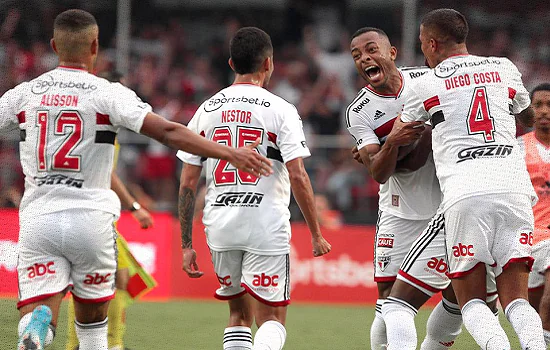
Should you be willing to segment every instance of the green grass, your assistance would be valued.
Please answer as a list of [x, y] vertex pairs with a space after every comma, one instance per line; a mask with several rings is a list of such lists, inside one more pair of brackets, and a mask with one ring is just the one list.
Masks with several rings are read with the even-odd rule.
[[[150, 350], [154, 349], [173, 350], [187, 349], [192, 350], [222, 349], [222, 335], [227, 321], [228, 309], [224, 302], [174, 301], [172, 302], [142, 302], [134, 304], [128, 309], [127, 322], [126, 346], [134, 350]], [[286, 329], [288, 333], [285, 349], [292, 350], [365, 350], [369, 349], [369, 328], [374, 316], [374, 308], [365, 306], [335, 306], [294, 304], [289, 307]], [[18, 313], [15, 307], [15, 300], [0, 299], [0, 350], [16, 348], [17, 334]], [[55, 342], [48, 350], [65, 350], [66, 330], [66, 302], [64, 301]], [[461, 350], [479, 349], [464, 329], [452, 349]], [[427, 308], [420, 311], [416, 320], [419, 345], [425, 334], [425, 324], [431, 310]], [[512, 349], [519, 349], [519, 344], [509, 324], [501, 315], [501, 321], [512, 342]]]

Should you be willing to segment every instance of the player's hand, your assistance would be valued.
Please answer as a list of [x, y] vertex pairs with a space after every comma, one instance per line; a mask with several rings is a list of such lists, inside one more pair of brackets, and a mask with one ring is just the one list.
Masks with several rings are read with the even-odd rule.
[[421, 121], [405, 122], [401, 121], [400, 115], [395, 120], [394, 124], [391, 131], [386, 140], [390, 144], [394, 146], [403, 146], [408, 145], [420, 139], [425, 128], [425, 124]]
[[138, 221], [142, 229], [147, 229], [153, 226], [153, 219], [151, 215], [147, 210], [142, 207], [142, 208], [132, 212], [132, 217], [133, 215], [134, 219]]
[[313, 252], [314, 257], [318, 257], [326, 254], [330, 252], [331, 250], [331, 244], [327, 241], [322, 236], [318, 236], [320, 237], [312, 238], [312, 242]]
[[199, 278], [203, 276], [204, 272], [200, 271], [197, 263], [196, 262], [196, 253], [194, 249], [190, 248], [183, 248], [183, 264], [182, 268], [187, 274], [191, 278]]
[[353, 156], [353, 159], [358, 162], [358, 163], [363, 164], [363, 162], [358, 150], [358, 147], [356, 146], [354, 147], [353, 147], [351, 151]]
[[235, 149], [229, 161], [232, 165], [241, 170], [251, 174], [257, 177], [268, 176], [273, 173], [272, 168], [272, 162], [268, 159], [258, 153], [255, 149], [260, 143], [259, 137], [255, 142], [249, 145]]

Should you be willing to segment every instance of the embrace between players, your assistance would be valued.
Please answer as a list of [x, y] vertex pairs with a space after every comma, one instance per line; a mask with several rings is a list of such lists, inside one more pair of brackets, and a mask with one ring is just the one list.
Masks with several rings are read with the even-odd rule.
[[[291, 188], [310, 230], [314, 257], [328, 253], [332, 247], [322, 236], [314, 208], [313, 192], [302, 159], [310, 155], [296, 108], [265, 89], [273, 71], [273, 49], [268, 34], [254, 27], [241, 28], [231, 40], [229, 64], [236, 74], [235, 83], [201, 105], [187, 128], [159, 117], [129, 89], [91, 75], [98, 49], [96, 20], [85, 11], [69, 10], [56, 17], [52, 46], [59, 57], [59, 67], [36, 79], [60, 81], [81, 81], [98, 88], [92, 91], [56, 84], [47, 91], [33, 90], [33, 81], [16, 86], [0, 99], [0, 129], [18, 126], [22, 133], [21, 152], [26, 188], [20, 211], [19, 271], [19, 349], [41, 349], [51, 343], [63, 295], [71, 288], [75, 300], [76, 330], [81, 350], [107, 350], [107, 307], [114, 293], [114, 284], [84, 284], [86, 273], [114, 274], [116, 262], [112, 224], [119, 214], [120, 203], [110, 190], [114, 138], [120, 126], [144, 134], [178, 150], [178, 157], [185, 163], [181, 176], [179, 203], [184, 269], [190, 277], [202, 277], [192, 245], [192, 222], [196, 188], [202, 169], [206, 165], [207, 194], [203, 220], [214, 267], [220, 286], [215, 297], [229, 302], [231, 316], [223, 337], [223, 349], [282, 349], [286, 338], [285, 319], [290, 297], [290, 216], [288, 208]], [[365, 165], [381, 186], [375, 262], [380, 298], [371, 334], [372, 348], [416, 349], [415, 310], [438, 290], [445, 290], [444, 299], [432, 312], [423, 349], [448, 348], [460, 331], [462, 320], [477, 342], [485, 349], [509, 349], [508, 340], [493, 313], [496, 292], [525, 349], [544, 349], [544, 340], [540, 318], [526, 300], [531, 246], [521, 242], [521, 235], [534, 232], [531, 202], [535, 197], [522, 154], [518, 153], [513, 112], [529, 124], [529, 98], [516, 67], [505, 58], [487, 58], [468, 55], [465, 44], [467, 25], [464, 17], [452, 9], [431, 11], [422, 21], [420, 39], [430, 69], [397, 69], [394, 62], [397, 53], [382, 30], [368, 27], [357, 32], [352, 41], [352, 55], [360, 75], [369, 83], [347, 110], [347, 126], [359, 145], [354, 157]], [[499, 81], [446, 90], [444, 81], [456, 74], [474, 74], [479, 70], [499, 72]], [[485, 155], [458, 162], [453, 155], [472, 147], [481, 149], [493, 144], [513, 147], [496, 157]], [[57, 267], [56, 274], [38, 281], [24, 274], [28, 265], [51, 262]], [[77, 97], [77, 107], [40, 106], [44, 93]], [[428, 273], [420, 266], [428, 261], [444, 267]], [[61, 173], [68, 181], [38, 181]], [[219, 200], [228, 195], [238, 196], [238, 201]], [[259, 328], [253, 339], [251, 329], [254, 320]], [[485, 303], [493, 301], [493, 312]], [[249, 101], [269, 101], [258, 105]]]

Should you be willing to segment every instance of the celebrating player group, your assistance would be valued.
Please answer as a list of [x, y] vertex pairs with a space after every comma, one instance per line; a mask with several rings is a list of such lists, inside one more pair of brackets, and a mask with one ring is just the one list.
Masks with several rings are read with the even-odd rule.
[[[117, 259], [115, 222], [120, 214], [120, 200], [110, 188], [116, 137], [121, 126], [150, 137], [176, 150], [183, 164], [178, 201], [184, 271], [192, 278], [203, 277], [193, 245], [192, 228], [197, 185], [204, 170], [207, 186], [203, 221], [214, 270], [220, 285], [214, 296], [229, 303], [229, 320], [219, 344], [228, 350], [282, 350], [287, 336], [285, 325], [290, 296], [290, 193], [294, 195], [311, 233], [312, 255], [318, 258], [330, 252], [332, 247], [322, 234], [315, 209], [314, 193], [302, 159], [311, 156], [296, 107], [267, 90], [274, 68], [271, 36], [256, 27], [238, 29], [230, 41], [229, 64], [235, 75], [234, 83], [201, 104], [187, 127], [160, 117], [130, 89], [92, 74], [98, 51], [98, 27], [94, 16], [83, 10], [67, 10], [56, 17], [51, 45], [59, 59], [58, 67], [5, 93], [0, 99], [0, 132], [18, 128], [21, 136], [20, 151], [26, 187], [20, 208], [20, 230], [18, 247], [19, 331], [18, 349], [43, 349], [53, 342], [62, 298], [69, 290], [74, 298], [75, 330], [80, 350], [108, 350], [107, 311], [114, 296]], [[370, 330], [371, 349], [417, 349], [417, 337], [414, 319], [418, 309], [435, 293], [441, 292], [443, 297], [430, 316], [421, 350], [450, 349], [464, 326], [483, 350], [510, 350], [510, 343], [498, 320], [497, 300], [518, 336], [522, 349], [544, 350], [550, 340], [550, 288], [544, 288], [550, 280], [550, 84], [542, 84], [529, 94], [515, 65], [508, 58], [472, 56], [465, 45], [469, 27], [464, 16], [453, 9], [437, 9], [426, 14], [421, 21], [419, 36], [427, 67], [396, 67], [397, 51], [382, 28], [362, 27], [352, 36], [350, 51], [358, 73], [367, 83], [346, 109], [346, 125], [356, 144], [351, 156], [365, 167], [380, 186], [374, 262], [378, 296], [375, 319]], [[37, 278], [28, 271], [38, 263], [56, 271], [47, 278]], [[535, 130], [516, 140], [516, 121]], [[258, 328], [253, 337], [251, 327], [254, 322]]]

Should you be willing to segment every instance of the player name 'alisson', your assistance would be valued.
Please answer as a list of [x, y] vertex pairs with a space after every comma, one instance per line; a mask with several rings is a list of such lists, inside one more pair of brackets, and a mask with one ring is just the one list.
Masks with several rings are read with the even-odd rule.
[[43, 94], [41, 101], [40, 106], [53, 106], [66, 107], [64, 106], [71, 107], [77, 107], [78, 103], [78, 95], [61, 95], [57, 94], [53, 95], [49, 95]]
[[492, 72], [483, 72], [470, 74], [466, 74], [455, 76], [445, 79], [445, 85], [447, 90], [459, 87], [468, 86], [473, 82], [475, 84], [493, 83], [502, 82], [498, 72], [494, 71]]
[[251, 123], [251, 112], [249, 111], [241, 110], [235, 109], [237, 110], [230, 110], [222, 111], [222, 115], [221, 122], [223, 123], [230, 122], [247, 123]]

